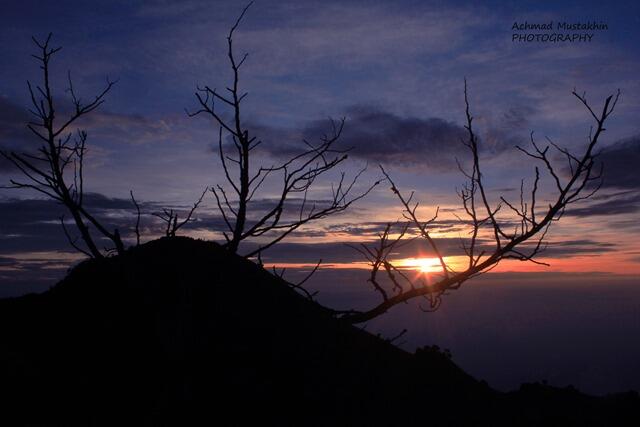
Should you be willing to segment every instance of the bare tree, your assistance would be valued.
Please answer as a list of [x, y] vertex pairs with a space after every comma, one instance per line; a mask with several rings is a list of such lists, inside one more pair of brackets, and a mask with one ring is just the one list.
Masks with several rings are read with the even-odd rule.
[[409, 286], [413, 286], [412, 282], [405, 273], [391, 263], [389, 260], [390, 255], [396, 250], [410, 241], [410, 240], [401, 241], [412, 223], [407, 222], [402, 225], [396, 238], [391, 239], [390, 234], [392, 230], [392, 223], [388, 223], [383, 231], [379, 236], [378, 244], [373, 247], [370, 247], [362, 242], [360, 245], [348, 245], [362, 254], [371, 267], [370, 274], [368, 281], [381, 296], [383, 300], [388, 300], [388, 292], [378, 278], [381, 268], [385, 271], [388, 279], [392, 285], [391, 292], [396, 291], [401, 291], [403, 287], [401, 282], [406, 282]]
[[[429, 311], [437, 309], [445, 292], [459, 288], [466, 281], [490, 270], [503, 260], [508, 259], [545, 264], [535, 259], [546, 247], [545, 239], [552, 223], [560, 219], [569, 205], [590, 197], [600, 188], [602, 172], [594, 170], [597, 154], [594, 150], [605, 129], [605, 123], [614, 110], [620, 95], [620, 91], [606, 98], [601, 113], [596, 113], [587, 101], [585, 94], [572, 93], [587, 110], [594, 121], [585, 150], [580, 155], [576, 155], [547, 138], [548, 145], [542, 147], [531, 134], [531, 149], [516, 147], [523, 153], [538, 162], [548, 174], [555, 192], [550, 203], [543, 208], [539, 203], [540, 168], [535, 166], [533, 184], [529, 195], [525, 196], [524, 181], [521, 181], [519, 203], [513, 203], [500, 196], [497, 206], [491, 203], [485, 187], [479, 159], [479, 141], [472, 126], [473, 118], [470, 110], [466, 80], [464, 90], [467, 139], [464, 143], [472, 154], [472, 166], [470, 171], [459, 165], [462, 172], [467, 179], [467, 184], [458, 192], [467, 218], [462, 223], [468, 225], [470, 238], [462, 244], [467, 260], [465, 268], [459, 272], [446, 262], [445, 257], [436, 240], [430, 234], [438, 213], [437, 209], [434, 217], [425, 221], [419, 219], [416, 212], [419, 203], [413, 201], [414, 192], [407, 197], [400, 191], [386, 171], [381, 169], [391, 185], [391, 190], [398, 198], [403, 208], [403, 215], [417, 236], [425, 240], [438, 259], [441, 272], [433, 283], [410, 279], [406, 275], [398, 274], [402, 280], [392, 273], [401, 271], [393, 265], [389, 258], [393, 248], [403, 244], [402, 239], [408, 230], [406, 224], [402, 226], [396, 239], [390, 239], [391, 223], [380, 236], [379, 243], [372, 248], [364, 245], [357, 249], [366, 257], [372, 267], [369, 281], [381, 296], [381, 302], [368, 310], [360, 311], [352, 310], [335, 312], [339, 317], [351, 323], [361, 323], [377, 317], [396, 305], [415, 298], [425, 298], [430, 305], [423, 309]], [[568, 177], [564, 177], [549, 151], [552, 147], [567, 163]], [[377, 273], [382, 265], [390, 278], [385, 285], [377, 280]], [[485, 231], [489, 233], [492, 249], [485, 248], [486, 244], [480, 245], [481, 234]], [[498, 213], [507, 210], [509, 217]]]
[[[226, 248], [233, 253], [238, 252], [240, 243], [250, 238], [262, 238], [262, 243], [244, 255], [248, 257], [254, 256], [277, 243], [303, 225], [343, 211], [370, 192], [379, 182], [375, 183], [354, 196], [354, 188], [364, 169], [359, 171], [350, 181], [342, 172], [338, 182], [332, 186], [332, 195], [328, 202], [321, 205], [308, 201], [308, 194], [317, 178], [333, 170], [348, 158], [347, 151], [335, 147], [344, 127], [344, 119], [337, 122], [331, 120], [331, 133], [322, 137], [316, 144], [306, 141], [304, 150], [278, 165], [252, 167], [253, 152], [263, 142], [251, 135], [241, 116], [241, 104], [248, 94], [239, 88], [240, 70], [247, 58], [245, 53], [239, 60], [234, 53], [233, 36], [251, 3], [244, 9], [227, 36], [227, 54], [233, 74], [232, 85], [226, 88], [227, 94], [223, 95], [208, 86], [199, 87], [195, 95], [200, 109], [188, 115], [193, 116], [203, 114], [212, 117], [219, 126], [218, 143], [218, 154], [227, 182], [227, 189], [222, 185], [215, 185], [211, 189], [227, 230], [223, 232]], [[251, 210], [254, 197], [268, 177], [279, 174], [282, 179], [281, 189], [272, 206], [261, 213]], [[231, 119], [226, 120], [216, 107], [219, 102], [231, 111]], [[223, 143], [225, 135], [229, 135], [233, 143], [232, 154], [227, 153]], [[298, 195], [299, 206], [290, 207], [294, 195]], [[252, 211], [257, 216], [251, 217]]]
[[10, 185], [2, 188], [25, 189], [34, 190], [64, 205], [69, 212], [87, 248], [86, 250], [77, 245], [77, 239], [72, 238], [65, 225], [64, 217], [60, 218], [63, 229], [71, 245], [81, 252], [100, 259], [103, 255], [90, 231], [90, 226], [113, 243], [118, 254], [124, 252], [124, 246], [118, 230], [110, 231], [97, 220], [84, 206], [84, 182], [83, 169], [86, 150], [87, 133], [82, 130], [71, 132], [78, 120], [96, 109], [104, 102], [105, 95], [111, 90], [115, 82], [108, 80], [104, 88], [89, 102], [83, 102], [74, 90], [70, 72], [68, 74], [68, 88], [73, 108], [68, 117], [58, 120], [58, 113], [50, 81], [50, 62], [53, 55], [62, 48], [50, 48], [51, 33], [43, 43], [33, 38], [39, 53], [32, 56], [39, 61], [43, 79], [41, 85], [34, 86], [28, 81], [28, 86], [32, 105], [29, 110], [34, 118], [26, 126], [42, 143], [36, 152], [14, 152], [0, 151], [0, 154], [10, 161], [22, 174], [26, 180], [22, 181], [11, 180]]
[[190, 222], [194, 221], [193, 215], [200, 205], [201, 204], [208, 189], [207, 187], [193, 206], [182, 221], [179, 221], [179, 213], [173, 209], [166, 209], [165, 207], [161, 213], [152, 213], [152, 215], [158, 217], [166, 224], [165, 229], [165, 237], [175, 237], [178, 230]]
[[136, 200], [133, 193], [133, 190], [130, 190], [130, 197], [133, 204], [136, 210], [136, 221], [134, 229], [134, 231], [136, 238], [136, 245], [134, 246], [139, 246], [140, 244], [140, 237], [141, 239], [140, 229], [141, 211], [140, 206]]

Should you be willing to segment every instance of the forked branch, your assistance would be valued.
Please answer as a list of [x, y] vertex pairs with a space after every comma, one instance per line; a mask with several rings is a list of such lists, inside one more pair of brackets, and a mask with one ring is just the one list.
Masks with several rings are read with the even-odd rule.
[[[396, 305], [418, 297], [427, 298], [430, 304], [426, 311], [437, 309], [442, 295], [447, 291], [458, 288], [469, 279], [489, 271], [506, 258], [546, 265], [535, 258], [546, 248], [546, 237], [552, 223], [560, 219], [569, 205], [591, 197], [601, 185], [602, 173], [594, 170], [597, 155], [594, 151], [605, 129], [605, 123], [614, 110], [620, 97], [620, 91], [606, 98], [600, 113], [596, 114], [586, 99], [585, 95], [573, 91], [573, 95], [584, 105], [595, 122], [586, 147], [580, 155], [574, 154], [547, 138], [549, 144], [543, 147], [531, 136], [531, 149], [516, 147], [521, 151], [541, 164], [551, 178], [555, 192], [551, 202], [544, 210], [539, 206], [541, 170], [535, 166], [533, 183], [529, 198], [525, 194], [524, 180], [521, 181], [519, 202], [513, 203], [502, 197], [496, 206], [491, 203], [486, 190], [480, 164], [479, 141], [472, 126], [473, 118], [469, 106], [467, 86], [465, 80], [465, 110], [468, 139], [464, 142], [471, 152], [472, 168], [469, 172], [459, 165], [468, 182], [458, 192], [464, 211], [468, 217], [464, 222], [469, 228], [470, 240], [462, 245], [468, 260], [464, 271], [455, 271], [446, 264], [446, 256], [438, 249], [437, 242], [429, 235], [429, 228], [437, 216], [427, 221], [418, 220], [416, 213], [418, 203], [411, 204], [413, 193], [408, 197], [403, 196], [386, 172], [384, 172], [392, 186], [391, 190], [398, 198], [403, 208], [403, 213], [419, 236], [425, 238], [440, 261], [442, 272], [438, 279], [429, 284], [410, 281], [408, 285], [400, 286], [392, 279], [387, 290], [376, 278], [381, 265], [391, 271], [395, 268], [384, 249], [389, 245], [389, 226], [380, 237], [378, 249], [371, 249], [365, 246], [358, 249], [372, 266], [370, 281], [383, 299], [380, 303], [365, 311], [350, 310], [336, 313], [340, 318], [351, 323], [360, 323], [377, 317]], [[571, 174], [567, 179], [562, 176], [548, 152], [552, 148], [567, 160]], [[492, 235], [493, 248], [480, 250], [479, 239], [484, 231]], [[508, 219], [497, 215], [504, 205], [510, 213]], [[507, 231], [507, 227], [514, 222], [515, 217], [515, 229]], [[400, 240], [406, 232], [405, 228], [400, 235]], [[394, 240], [392, 245], [397, 245], [399, 240]]]
[[[297, 154], [277, 165], [253, 167], [254, 151], [263, 142], [252, 134], [244, 123], [241, 106], [247, 94], [240, 89], [240, 71], [249, 55], [245, 54], [238, 58], [234, 52], [233, 36], [251, 3], [243, 11], [227, 35], [227, 55], [232, 72], [232, 81], [224, 94], [209, 86], [199, 87], [195, 94], [199, 107], [195, 112], [187, 112], [189, 116], [204, 115], [211, 117], [218, 126], [218, 156], [227, 185], [217, 184], [211, 188], [218, 209], [224, 222], [224, 246], [233, 253], [238, 253], [241, 242], [251, 239], [259, 239], [260, 243], [256, 248], [245, 253], [245, 257], [253, 257], [276, 244], [304, 225], [343, 211], [368, 194], [379, 182], [358, 191], [357, 182], [364, 170], [359, 171], [350, 181], [343, 172], [336, 184], [332, 185], [332, 197], [324, 203], [312, 202], [308, 197], [318, 178], [326, 176], [348, 159], [348, 150], [338, 148], [336, 144], [341, 135], [344, 125], [344, 119], [337, 122], [330, 119], [331, 133], [322, 137], [318, 143], [304, 141], [305, 147]], [[260, 193], [266, 181], [279, 179], [281, 183], [269, 207], [260, 209], [254, 206], [254, 197]], [[219, 112], [219, 106], [224, 107], [229, 114]], [[294, 196], [300, 203], [292, 207]]]
[[53, 34], [49, 34], [45, 41], [33, 40], [38, 49], [38, 54], [31, 55], [39, 62], [42, 73], [42, 81], [40, 85], [34, 85], [27, 83], [31, 101], [30, 113], [32, 117], [27, 126], [41, 144], [36, 150], [20, 152], [10, 151], [0, 151], [0, 155], [7, 159], [23, 175], [23, 180], [12, 179], [6, 188], [32, 190], [64, 205], [70, 214], [87, 249], [83, 249], [78, 245], [77, 238], [72, 238], [62, 218], [61, 221], [63, 230], [71, 245], [80, 252], [96, 258], [104, 256], [90, 230], [91, 226], [99, 235], [111, 241], [118, 253], [124, 252], [124, 246], [118, 230], [109, 230], [89, 212], [84, 203], [84, 164], [86, 149], [87, 133], [82, 130], [72, 131], [80, 119], [96, 109], [104, 103], [106, 95], [116, 83], [108, 79], [103, 89], [88, 102], [83, 102], [75, 90], [69, 72], [67, 91], [70, 95], [73, 109], [67, 118], [59, 119], [50, 79], [50, 62], [53, 56], [60, 51], [60, 47], [53, 48], [49, 45]]
[[162, 212], [158, 212], [152, 213], [152, 215], [158, 217], [161, 221], [165, 223], [165, 237], [175, 237], [178, 230], [190, 222], [195, 221], [194, 214], [201, 204], [209, 188], [206, 187], [199, 198], [188, 212], [182, 221], [179, 221], [179, 217], [180, 213], [171, 208], [171, 209], [163, 208]]

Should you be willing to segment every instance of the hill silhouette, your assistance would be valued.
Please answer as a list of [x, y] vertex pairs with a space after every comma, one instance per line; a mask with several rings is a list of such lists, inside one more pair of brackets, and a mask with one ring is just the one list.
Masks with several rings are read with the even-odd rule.
[[4, 425], [188, 425], [204, 419], [205, 424], [232, 425], [352, 425], [640, 425], [638, 394], [632, 393], [598, 397], [587, 396], [572, 388], [561, 389], [531, 383], [512, 393], [499, 393], [463, 372], [444, 354], [431, 347], [410, 354], [380, 338], [335, 319], [328, 310], [298, 294], [277, 277], [245, 259], [229, 253], [215, 243], [176, 237], [157, 240], [131, 249], [116, 257], [84, 261], [72, 270], [65, 279], [45, 293], [0, 300], [0, 423]]

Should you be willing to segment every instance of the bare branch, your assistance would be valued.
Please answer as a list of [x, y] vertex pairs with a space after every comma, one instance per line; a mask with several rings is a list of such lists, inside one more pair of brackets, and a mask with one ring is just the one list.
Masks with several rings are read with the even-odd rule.
[[178, 230], [188, 223], [194, 221], [193, 215], [203, 201], [205, 195], [210, 188], [206, 187], [199, 198], [194, 204], [183, 220], [179, 222], [179, 213], [174, 211], [173, 209], [163, 209], [163, 212], [159, 213], [157, 212], [151, 214], [161, 219], [166, 224], [165, 231], [165, 237], [175, 237]]
[[[227, 93], [222, 95], [207, 85], [197, 87], [196, 96], [198, 110], [186, 113], [192, 116], [203, 114], [212, 117], [218, 126], [218, 155], [227, 185], [217, 184], [211, 188], [228, 233], [223, 233], [226, 241], [224, 245], [230, 252], [237, 253], [242, 242], [261, 237], [261, 244], [244, 256], [253, 257], [276, 244], [304, 225], [341, 212], [368, 194], [378, 183], [373, 184], [356, 194], [357, 183], [365, 169], [361, 170], [349, 181], [343, 173], [333, 188], [331, 198], [325, 206], [307, 201], [318, 179], [334, 171], [348, 158], [347, 151], [336, 147], [344, 126], [344, 119], [338, 121], [330, 120], [331, 134], [323, 136], [318, 143], [313, 144], [303, 140], [306, 147], [280, 164], [269, 167], [261, 165], [252, 166], [254, 150], [263, 143], [247, 129], [241, 114], [241, 103], [247, 95], [240, 87], [240, 69], [249, 56], [245, 53], [238, 57], [234, 48], [234, 35], [251, 4], [250, 2], [242, 11], [227, 35], [227, 59], [232, 72], [231, 82], [226, 88]], [[281, 185], [271, 207], [261, 212], [253, 209], [254, 199], [269, 179], [275, 180], [281, 178]], [[290, 202], [297, 193], [303, 194], [301, 206], [291, 207]], [[224, 145], [223, 132], [234, 144], [228, 148]], [[224, 108], [225, 112], [219, 111], [218, 107]]]
[[[38, 54], [31, 55], [39, 62], [43, 80], [39, 86], [27, 82], [32, 107], [30, 111], [33, 117], [26, 127], [42, 142], [36, 154], [31, 153], [1, 152], [2, 156], [9, 160], [27, 180], [27, 182], [10, 180], [11, 185], [4, 188], [25, 189], [34, 190], [58, 202], [62, 203], [70, 214], [88, 250], [80, 249], [71, 237], [63, 220], [61, 222], [64, 232], [72, 246], [82, 253], [99, 259], [103, 254], [97, 246], [89, 229], [89, 223], [101, 234], [111, 240], [120, 254], [125, 250], [117, 230], [110, 232], [92, 215], [83, 206], [84, 185], [83, 168], [87, 135], [85, 131], [78, 131], [77, 136], [72, 139], [72, 133], [66, 130], [79, 119], [99, 107], [115, 82], [108, 80], [103, 90], [97, 94], [91, 102], [84, 103], [75, 91], [69, 71], [67, 76], [68, 84], [67, 91], [70, 95], [74, 109], [66, 119], [58, 121], [55, 101], [50, 80], [50, 62], [53, 55], [62, 48], [51, 48], [50, 43], [52, 36], [51, 32], [44, 42], [32, 38], [38, 49]], [[74, 171], [69, 178], [71, 167]]]
[[[536, 166], [530, 199], [525, 201], [525, 183], [521, 180], [519, 206], [507, 201], [504, 197], [500, 197], [501, 202], [508, 207], [519, 223], [512, 235], [503, 231], [497, 217], [500, 206], [493, 208], [489, 204], [481, 175], [477, 139], [471, 127], [472, 120], [465, 81], [466, 127], [470, 138], [465, 144], [471, 151], [473, 162], [472, 172], [467, 172], [459, 165], [460, 169], [469, 182], [458, 191], [464, 210], [470, 219], [467, 223], [470, 227], [471, 240], [468, 245], [463, 242], [463, 248], [469, 259], [467, 267], [464, 271], [454, 272], [447, 268], [442, 254], [437, 249], [436, 243], [425, 230], [430, 221], [422, 222], [416, 217], [417, 203], [410, 205], [414, 193], [407, 199], [403, 196], [386, 173], [387, 179], [391, 182], [393, 193], [397, 195], [404, 208], [403, 214], [430, 244], [440, 259], [444, 271], [452, 273], [443, 276], [433, 284], [403, 288], [390, 277], [394, 290], [400, 291], [391, 296], [376, 279], [381, 264], [389, 271], [393, 271], [394, 266], [383, 251], [388, 242], [389, 226], [382, 235], [377, 249], [370, 249], [363, 245], [357, 249], [372, 266], [369, 280], [383, 297], [381, 303], [365, 311], [348, 310], [335, 313], [342, 319], [351, 323], [361, 323], [377, 317], [396, 305], [420, 297], [425, 298], [429, 303], [428, 307], [419, 306], [424, 311], [434, 311], [441, 305], [441, 298], [447, 291], [457, 289], [466, 281], [495, 268], [502, 260], [511, 259], [546, 266], [550, 264], [536, 259], [546, 248], [546, 237], [552, 223], [560, 219], [569, 204], [589, 198], [598, 190], [599, 185], [584, 194], [588, 184], [597, 181], [601, 184], [602, 172], [595, 174], [593, 170], [596, 156], [594, 149], [604, 131], [604, 123], [616, 106], [620, 92], [606, 98], [601, 114], [597, 115], [587, 102], [585, 96], [573, 92], [595, 120], [595, 131], [590, 131], [589, 142], [581, 156], [575, 155], [548, 139], [549, 143], [567, 159], [571, 175], [563, 184], [548, 154], [549, 146], [541, 149], [531, 135], [531, 141], [534, 151], [516, 147], [528, 156], [542, 163], [553, 180], [557, 191], [554, 201], [542, 215], [537, 203], [541, 170]], [[486, 224], [491, 226], [495, 246], [491, 252], [483, 251], [476, 255], [477, 239], [482, 227]], [[476, 195], [486, 211], [486, 217], [479, 217], [476, 207]]]
[[136, 221], [135, 228], [136, 242], [136, 246], [140, 246], [140, 231], [139, 229], [141, 213], [139, 205], [136, 200], [135, 198], [132, 190], [130, 190], [130, 196], [133, 203], [136, 209]]

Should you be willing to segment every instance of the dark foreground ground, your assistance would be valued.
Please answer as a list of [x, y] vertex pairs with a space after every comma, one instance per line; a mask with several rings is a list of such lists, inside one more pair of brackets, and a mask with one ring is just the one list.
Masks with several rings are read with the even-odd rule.
[[524, 385], [516, 392], [500, 394], [466, 374], [443, 354], [430, 348], [410, 354], [375, 336], [335, 320], [327, 310], [297, 294], [277, 278], [253, 264], [221, 250], [216, 244], [182, 238], [158, 240], [128, 251], [127, 255], [80, 264], [61, 282], [46, 293], [0, 301], [0, 425], [325, 425], [329, 426], [436, 425], [537, 426], [640, 425], [640, 400], [635, 392], [594, 398], [572, 389], [559, 389], [537, 384]]

